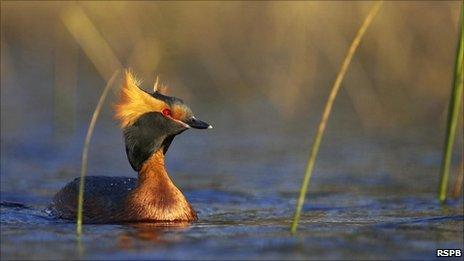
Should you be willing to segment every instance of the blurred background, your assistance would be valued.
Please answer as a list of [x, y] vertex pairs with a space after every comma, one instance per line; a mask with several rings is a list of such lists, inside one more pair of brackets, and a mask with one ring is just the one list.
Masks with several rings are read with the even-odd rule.
[[[106, 83], [116, 70], [130, 67], [143, 82], [144, 89], [151, 90], [156, 74], [169, 88], [169, 94], [181, 98], [189, 104], [198, 118], [211, 123], [215, 128], [207, 131], [189, 131], [176, 138], [167, 155], [167, 167], [175, 182], [186, 194], [200, 214], [200, 225], [194, 226], [188, 234], [169, 234], [166, 245], [146, 257], [170, 258], [219, 257], [229, 253], [231, 257], [267, 257], [276, 257], [274, 251], [280, 251], [281, 258], [302, 258], [318, 252], [322, 258], [337, 259], [343, 257], [376, 258], [430, 258], [429, 249], [462, 246], [462, 201], [453, 207], [443, 209], [435, 202], [449, 97], [451, 90], [458, 35], [461, 1], [386, 1], [368, 29], [353, 59], [336, 100], [318, 158], [300, 226], [300, 231], [310, 231], [303, 241], [279, 241], [288, 227], [314, 134], [332, 84], [355, 34], [373, 3], [365, 1], [317, 2], [138, 2], [100, 1], [65, 2], [1, 1], [1, 200], [22, 202], [41, 210], [65, 183], [79, 175], [83, 141], [93, 111]], [[24, 241], [35, 258], [75, 257], [73, 225], [59, 226], [21, 213], [2, 211], [2, 252], [8, 257], [29, 258], [22, 248]], [[112, 109], [120, 83], [119, 75], [99, 117], [90, 148], [88, 175], [136, 176], [126, 159], [122, 137]], [[128, 228], [104, 226], [92, 229], [94, 238], [84, 244], [93, 258], [135, 257], [117, 254], [113, 239]], [[457, 135], [450, 184], [462, 168], [463, 135]], [[399, 222], [393, 233], [365, 226], [372, 223]], [[443, 215], [443, 221], [410, 227], [406, 222]], [[209, 226], [224, 222], [244, 225], [231, 230]], [[364, 229], [361, 237], [351, 237], [353, 225]], [[348, 252], [332, 251], [333, 247], [347, 247]], [[408, 226], [399, 239], [397, 233], [403, 226]], [[377, 255], [361, 255], [368, 248]], [[463, 131], [461, 113], [458, 134]], [[241, 238], [248, 237], [231, 243], [230, 237]], [[383, 244], [366, 247], [380, 240]]]
[[[1, 2], [1, 133], [2, 191], [21, 188], [20, 183], [34, 174], [14, 174], [10, 172], [49, 171], [64, 168], [77, 174], [82, 141], [92, 112], [106, 82], [117, 69], [130, 67], [144, 82], [143, 87], [150, 90], [156, 75], [161, 75], [161, 82], [170, 86], [170, 94], [185, 99], [200, 118], [212, 123], [216, 129], [210, 133], [190, 133], [182, 137], [182, 143], [199, 138], [204, 146], [217, 146], [225, 140], [242, 140], [261, 134], [292, 136], [307, 151], [332, 83], [355, 33], [371, 4], [367, 2], [248, 2], [87, 2]], [[421, 143], [439, 150], [443, 141], [447, 104], [451, 88], [458, 31], [459, 1], [415, 2], [386, 3], [365, 36], [348, 72], [336, 101], [325, 142], [341, 143], [355, 133], [368, 137], [390, 136], [401, 140], [422, 137]], [[112, 105], [119, 87], [115, 87], [99, 120], [96, 133], [106, 134], [94, 139], [94, 143], [110, 146], [91, 150], [93, 155], [114, 154], [111, 162], [101, 162], [103, 167], [121, 163], [125, 170], [130, 171], [125, 161], [117, 124], [112, 119]], [[34, 169], [19, 169], [16, 164], [25, 165], [37, 155], [53, 157], [64, 154], [70, 157], [65, 163], [51, 166], [39, 161]], [[226, 147], [218, 146], [219, 153], [232, 154]], [[258, 157], [264, 151], [254, 151], [250, 157]], [[32, 190], [47, 185], [34, 183]]]

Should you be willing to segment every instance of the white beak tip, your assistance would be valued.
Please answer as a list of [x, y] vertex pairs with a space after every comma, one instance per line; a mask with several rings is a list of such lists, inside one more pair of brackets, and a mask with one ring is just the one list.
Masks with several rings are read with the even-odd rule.
[[212, 129], [213, 127], [214, 126], [210, 125], [209, 124], [208, 129]]

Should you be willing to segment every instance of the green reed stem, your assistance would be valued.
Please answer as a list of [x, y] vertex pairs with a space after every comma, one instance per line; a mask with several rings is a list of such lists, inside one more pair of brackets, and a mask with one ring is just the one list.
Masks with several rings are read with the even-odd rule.
[[84, 188], [85, 176], [87, 171], [88, 159], [88, 152], [90, 143], [97, 120], [107, 95], [119, 71], [117, 69], [113, 74], [109, 81], [107, 83], [100, 97], [94, 112], [93, 113], [85, 139], [82, 154], [81, 168], [79, 190], [78, 199], [77, 220], [77, 224], [76, 231], [79, 237], [82, 233], [83, 206], [84, 198]]
[[461, 8], [460, 28], [459, 33], [458, 46], [456, 54], [455, 67], [453, 86], [448, 108], [448, 113], [447, 124], [443, 155], [441, 166], [441, 168], [438, 197], [439, 201], [443, 203], [447, 197], [447, 189], [450, 169], [453, 147], [455, 139], [460, 108], [462, 103], [463, 87], [463, 46], [464, 42], [463, 37], [464, 37], [462, 24], [464, 17], [464, 9]]
[[360, 43], [362, 37], [381, 7], [382, 2], [377, 2], [371, 9], [363, 22], [351, 44], [346, 56], [338, 73], [327, 101], [312, 145], [310, 154], [305, 173], [301, 187], [299, 196], [290, 230], [293, 235], [296, 232], [306, 194], [310, 181], [318, 152], [333, 104], [349, 65], [355, 52]]

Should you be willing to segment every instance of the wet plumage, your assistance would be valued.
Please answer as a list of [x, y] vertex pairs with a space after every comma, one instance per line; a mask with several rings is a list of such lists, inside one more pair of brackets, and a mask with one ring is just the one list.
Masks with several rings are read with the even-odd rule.
[[[89, 176], [85, 178], [84, 207], [84, 222], [98, 223], [101, 222], [110, 222], [116, 220], [121, 220], [124, 212], [120, 206], [123, 206], [129, 193], [137, 187], [137, 178], [121, 177], [93, 176]], [[52, 214], [60, 218], [67, 219], [75, 219], [77, 212], [77, 198], [79, 191], [80, 178], [76, 178], [59, 191], [54, 197], [49, 210]]]

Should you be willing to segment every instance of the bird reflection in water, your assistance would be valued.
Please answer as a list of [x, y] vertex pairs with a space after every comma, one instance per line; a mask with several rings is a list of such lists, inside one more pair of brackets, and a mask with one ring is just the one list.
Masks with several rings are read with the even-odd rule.
[[135, 223], [127, 225], [129, 228], [119, 235], [117, 241], [119, 247], [123, 249], [130, 249], [137, 248], [138, 242], [142, 241], [146, 242], [150, 242], [160, 244], [165, 244], [179, 241], [183, 238], [179, 235], [174, 232], [179, 232], [188, 230], [190, 226], [190, 222], [160, 222], [158, 223]]

